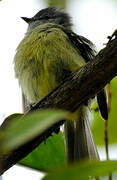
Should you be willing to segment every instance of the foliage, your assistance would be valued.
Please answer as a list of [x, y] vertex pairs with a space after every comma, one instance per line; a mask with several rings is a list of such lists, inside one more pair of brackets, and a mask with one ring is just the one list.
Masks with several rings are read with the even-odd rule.
[[[64, 119], [68, 117], [68, 113], [60, 110], [39, 110], [41, 111], [37, 111], [30, 113], [25, 114], [27, 115], [18, 114], [14, 114], [6, 118], [1, 128], [0, 136], [1, 144], [1, 152], [6, 153], [14, 149], [15, 149], [29, 141], [37, 136], [41, 135], [44, 131], [57, 122], [62, 119]], [[7, 127], [6, 125], [7, 123]]]
[[[81, 179], [85, 180], [86, 179], [91, 179], [88, 177], [107, 176], [109, 173], [117, 171], [117, 161], [109, 161], [101, 162], [95, 161], [97, 162], [91, 162], [85, 161], [72, 166], [66, 167], [66, 162], [65, 153], [64, 142], [63, 133], [59, 131], [59, 134], [55, 134], [55, 133], [44, 142], [40, 144], [41, 145], [37, 148], [25, 158], [21, 161], [20, 160], [20, 164], [27, 166], [31, 168], [40, 170], [46, 172], [50, 172], [42, 179], [46, 180], [55, 179], [53, 180], [64, 179], [70, 179], [68, 180], [74, 179], [74, 180], [78, 178], [79, 180]], [[39, 133], [40, 133], [47, 128], [52, 124], [57, 121], [63, 118], [67, 118], [69, 113], [63, 111], [57, 110], [42, 110], [40, 111], [34, 112], [29, 114], [29, 115], [24, 116], [23, 114], [14, 114], [8, 117], [3, 129], [5, 129], [4, 133], [5, 134], [0, 137], [4, 138], [5, 143], [2, 144], [1, 148], [6, 150], [5, 151], [5, 152], [10, 150], [16, 147], [16, 146], [20, 146], [22, 141], [25, 142], [35, 135], [35, 129]], [[34, 128], [37, 127], [36, 129]]]
[[47, 175], [42, 179], [45, 180], [61, 180], [59, 179], [66, 180], [64, 179], [71, 180], [87, 180], [95, 177], [99, 177], [108, 175], [109, 173], [117, 171], [117, 161], [111, 161], [95, 162], [95, 161], [93, 162], [85, 161], [78, 164], [72, 165], [70, 168], [70, 166], [63, 169], [60, 169], [54, 172]]
[[51, 171], [56, 167], [56, 168], [58, 167], [65, 166], [66, 162], [65, 152], [64, 141], [63, 133], [61, 132], [60, 131], [58, 135], [54, 133], [53, 135], [52, 133], [52, 137], [50, 137], [46, 140], [45, 144], [44, 142], [39, 145], [41, 146], [38, 147], [31, 153], [22, 160], [19, 163], [25, 166], [27, 166], [34, 169], [37, 169], [44, 172]]

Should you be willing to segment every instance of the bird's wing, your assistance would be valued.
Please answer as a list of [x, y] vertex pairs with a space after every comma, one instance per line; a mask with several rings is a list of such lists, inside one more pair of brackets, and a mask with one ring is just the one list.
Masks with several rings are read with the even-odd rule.
[[[85, 61], [86, 62], [93, 60], [95, 60], [96, 53], [96, 49], [94, 44], [89, 40], [82, 36], [80, 36], [69, 30], [64, 30], [67, 34], [69, 38], [72, 42], [79, 50], [81, 54]], [[106, 120], [108, 119], [108, 114], [107, 99], [106, 91], [107, 90], [103, 89], [97, 94], [97, 100], [100, 112], [102, 117]]]

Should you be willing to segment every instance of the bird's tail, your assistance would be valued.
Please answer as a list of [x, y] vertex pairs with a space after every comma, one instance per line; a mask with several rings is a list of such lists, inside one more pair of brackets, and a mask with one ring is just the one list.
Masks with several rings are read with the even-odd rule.
[[73, 162], [84, 159], [97, 160], [99, 159], [99, 157], [96, 146], [93, 139], [92, 133], [90, 127], [88, 116], [88, 111], [89, 111], [87, 106], [82, 105], [75, 113], [75, 116], [77, 120], [67, 120], [65, 124], [65, 132], [66, 146], [66, 150], [67, 158], [68, 162]]

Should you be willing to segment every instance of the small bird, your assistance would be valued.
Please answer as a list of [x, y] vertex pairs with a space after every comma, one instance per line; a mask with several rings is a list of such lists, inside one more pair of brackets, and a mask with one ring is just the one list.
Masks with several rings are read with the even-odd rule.
[[[71, 73], [77, 70], [83, 66], [86, 62], [93, 60], [96, 54], [95, 45], [94, 47], [93, 43], [84, 37], [77, 34], [73, 32], [72, 27], [71, 19], [69, 15], [65, 12], [56, 7], [49, 7], [39, 11], [33, 18], [22, 17], [22, 19], [28, 23], [28, 28], [24, 38], [20, 43], [17, 49], [16, 54], [14, 60], [14, 66], [16, 77], [17, 77], [22, 90], [24, 106], [24, 111], [26, 111], [33, 103], [37, 103], [39, 101], [45, 96], [69, 77]], [[66, 152], [68, 162], [72, 162], [80, 160], [84, 158], [95, 159], [99, 158], [97, 150], [92, 135], [89, 123], [88, 115], [90, 103], [91, 100], [83, 103], [75, 112], [75, 119], [70, 121], [66, 121], [65, 126]], [[103, 88], [97, 95], [97, 99], [101, 115], [106, 121], [108, 118], [108, 113], [107, 106], [106, 93]]]

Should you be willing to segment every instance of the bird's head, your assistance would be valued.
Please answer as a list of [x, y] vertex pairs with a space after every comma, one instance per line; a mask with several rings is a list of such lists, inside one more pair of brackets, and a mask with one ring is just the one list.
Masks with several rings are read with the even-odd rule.
[[62, 10], [58, 9], [60, 8], [54, 7], [49, 7], [41, 10], [34, 16], [32, 18], [22, 17], [22, 19], [28, 23], [29, 27], [29, 29], [32, 29], [40, 25], [47, 23], [53, 23], [61, 25], [67, 28], [71, 29], [71, 27], [72, 25], [70, 16]]

